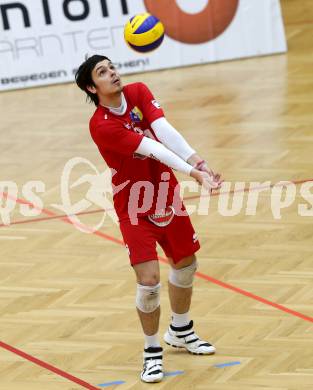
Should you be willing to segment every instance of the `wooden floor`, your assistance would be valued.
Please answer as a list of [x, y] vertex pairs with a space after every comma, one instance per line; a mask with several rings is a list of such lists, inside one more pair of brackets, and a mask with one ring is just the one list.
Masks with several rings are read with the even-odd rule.
[[[199, 254], [200, 272], [195, 283], [192, 314], [198, 333], [216, 344], [217, 355], [209, 357], [189, 355], [181, 351], [165, 348], [165, 370], [170, 373], [180, 372], [151, 387], [162, 389], [259, 390], [313, 390], [313, 216], [299, 216], [299, 204], [310, 204], [301, 196], [302, 184], [312, 179], [313, 125], [313, 10], [311, 1], [283, 0], [283, 7], [289, 50], [288, 55], [284, 55], [143, 74], [140, 79], [148, 84], [164, 106], [168, 118], [227, 181], [257, 182], [274, 184], [282, 180], [295, 181], [295, 202], [281, 210], [281, 219], [274, 219], [271, 207], [274, 192], [265, 184], [266, 190], [260, 194], [256, 215], [246, 215], [248, 194], [237, 192], [236, 196], [244, 195], [242, 212], [235, 216], [222, 216], [219, 210], [226, 195], [211, 198], [209, 215], [193, 215], [192, 219], [203, 246]], [[31, 179], [45, 182], [45, 192], [40, 195], [45, 208], [39, 217], [23, 216], [18, 203], [11, 215], [11, 226], [0, 226], [0, 390], [78, 390], [84, 387], [47, 368], [34, 364], [32, 356], [94, 386], [117, 381], [125, 382], [108, 388], [145, 389], [152, 386], [141, 384], [138, 376], [141, 365], [142, 337], [134, 307], [135, 281], [117, 226], [108, 217], [97, 234], [84, 234], [62, 217], [62, 212], [51, 205], [60, 203], [60, 176], [67, 161], [77, 156], [87, 159], [103, 173], [105, 166], [89, 136], [87, 122], [93, 108], [85, 104], [83, 96], [73, 84], [5, 93], [0, 94], [1, 119], [0, 128], [0, 146], [1, 181], [7, 180], [17, 182], [19, 202], [26, 197], [21, 188]], [[170, 313], [166, 283], [168, 266], [161, 262], [162, 303], [161, 334], [167, 328]], [[82, 224], [91, 225], [101, 221], [102, 213], [96, 213], [79, 216]], [[73, 202], [83, 199], [89, 186], [85, 184], [72, 189]], [[82, 163], [75, 170], [72, 182], [83, 173], [94, 173]], [[125, 77], [125, 82], [137, 80], [139, 76]], [[14, 347], [31, 355], [21, 357]], [[87, 211], [96, 211], [100, 208], [94, 204]], [[186, 204], [197, 204], [196, 199], [189, 199]]]

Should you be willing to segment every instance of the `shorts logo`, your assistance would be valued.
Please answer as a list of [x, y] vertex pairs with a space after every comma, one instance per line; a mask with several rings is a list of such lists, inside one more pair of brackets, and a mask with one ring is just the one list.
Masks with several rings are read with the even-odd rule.
[[207, 0], [207, 4], [203, 10], [197, 13], [193, 14], [185, 12], [178, 4], [178, 0], [144, 0], [147, 11], [161, 20], [164, 25], [166, 34], [170, 37], [182, 43], [195, 44], [205, 43], [216, 38], [220, 35], [228, 28], [237, 12], [239, 0]]
[[161, 108], [160, 104], [155, 100], [152, 100], [152, 104], [158, 109], [160, 109]]
[[130, 256], [130, 251], [128, 246], [126, 243], [125, 247], [127, 251], [129, 256]]
[[132, 122], [141, 122], [143, 119], [143, 115], [140, 109], [136, 106], [132, 109], [134, 110], [131, 110], [130, 115], [130, 119], [131, 117]]
[[196, 243], [198, 240], [197, 234], [195, 233], [194, 232], [193, 239], [193, 243]]

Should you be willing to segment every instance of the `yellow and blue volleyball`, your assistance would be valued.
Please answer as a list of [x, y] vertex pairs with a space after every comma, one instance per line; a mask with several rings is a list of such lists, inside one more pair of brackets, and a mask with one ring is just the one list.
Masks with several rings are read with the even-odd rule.
[[154, 50], [160, 46], [164, 38], [164, 27], [160, 20], [154, 16], [148, 13], [143, 13], [132, 17], [126, 24], [124, 30], [124, 36], [125, 40], [131, 48], [138, 52], [148, 52]]

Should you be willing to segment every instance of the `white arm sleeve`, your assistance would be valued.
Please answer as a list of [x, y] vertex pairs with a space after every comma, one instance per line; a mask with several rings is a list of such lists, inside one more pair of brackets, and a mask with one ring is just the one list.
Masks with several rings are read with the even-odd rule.
[[185, 161], [192, 155], [196, 153], [191, 147], [180, 133], [163, 117], [152, 122], [151, 126], [157, 137], [167, 148], [171, 150], [175, 153]]
[[193, 167], [184, 161], [174, 153], [168, 149], [163, 145], [161, 143], [151, 139], [147, 137], [144, 137], [135, 152], [148, 157], [154, 158], [158, 160], [171, 168], [172, 168], [189, 176]]

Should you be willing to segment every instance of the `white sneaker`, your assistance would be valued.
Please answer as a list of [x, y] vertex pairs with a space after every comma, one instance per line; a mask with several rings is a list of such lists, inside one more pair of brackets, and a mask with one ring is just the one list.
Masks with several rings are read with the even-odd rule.
[[190, 323], [183, 327], [177, 327], [170, 325], [167, 331], [164, 336], [164, 341], [169, 345], [179, 348], [184, 348], [188, 351], [193, 354], [201, 355], [205, 355], [214, 354], [216, 350], [214, 346], [207, 342], [202, 340], [197, 336], [193, 330], [193, 321], [190, 321]]
[[164, 375], [163, 372], [163, 365], [162, 361], [163, 355], [163, 348], [159, 347], [151, 347], [144, 349], [143, 358], [144, 358], [143, 363], [143, 369], [141, 373], [141, 381], [149, 383], [158, 382], [162, 381]]

